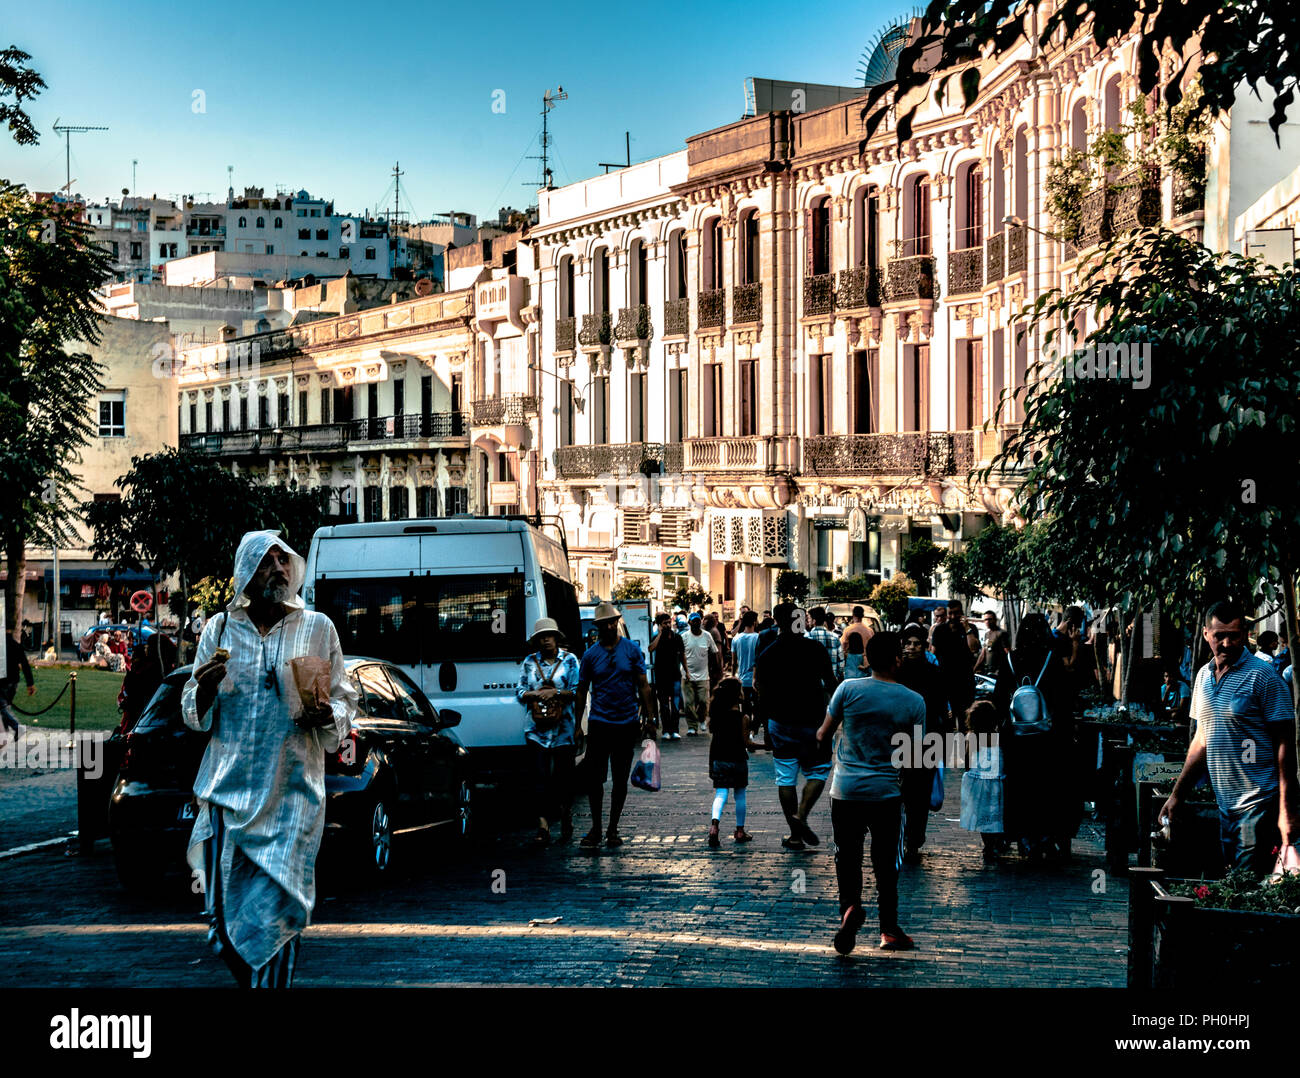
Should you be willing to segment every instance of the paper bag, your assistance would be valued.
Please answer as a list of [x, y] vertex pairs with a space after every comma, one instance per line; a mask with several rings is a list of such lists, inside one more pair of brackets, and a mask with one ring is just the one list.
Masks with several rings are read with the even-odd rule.
[[287, 660], [304, 712], [330, 703], [331, 662], [327, 659], [315, 656], [304, 656]]

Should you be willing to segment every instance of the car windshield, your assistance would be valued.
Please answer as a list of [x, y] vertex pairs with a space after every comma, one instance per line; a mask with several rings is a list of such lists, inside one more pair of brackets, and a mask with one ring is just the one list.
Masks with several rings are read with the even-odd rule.
[[182, 724], [181, 705], [182, 684], [170, 684], [165, 682], [158, 688], [135, 725], [132, 729], [132, 733]]

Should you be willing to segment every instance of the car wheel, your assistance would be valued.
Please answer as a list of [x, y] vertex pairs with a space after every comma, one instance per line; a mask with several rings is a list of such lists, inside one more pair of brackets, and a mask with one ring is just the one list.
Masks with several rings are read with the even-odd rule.
[[374, 802], [368, 823], [367, 846], [370, 871], [376, 875], [386, 875], [391, 872], [392, 862], [392, 844], [393, 838], [391, 818], [386, 802], [380, 797]]
[[456, 802], [457, 816], [457, 832], [459, 840], [464, 841], [468, 840], [471, 834], [472, 826], [472, 787], [467, 779], [462, 779], [457, 794]]

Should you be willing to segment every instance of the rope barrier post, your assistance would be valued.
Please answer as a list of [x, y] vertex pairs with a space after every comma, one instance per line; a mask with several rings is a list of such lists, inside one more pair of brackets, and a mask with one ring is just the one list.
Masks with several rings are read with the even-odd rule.
[[81, 754], [76, 751], [76, 695], [77, 671], [69, 671], [70, 715], [70, 739], [76, 776], [77, 820], [78, 825], [77, 840], [72, 846], [76, 853], [81, 854], [89, 853], [93, 847], [93, 838], [88, 842], [82, 837], [91, 833], [87, 826], [87, 821], [83, 819], [85, 802], [87, 798], [83, 796], [84, 770], [81, 764]]

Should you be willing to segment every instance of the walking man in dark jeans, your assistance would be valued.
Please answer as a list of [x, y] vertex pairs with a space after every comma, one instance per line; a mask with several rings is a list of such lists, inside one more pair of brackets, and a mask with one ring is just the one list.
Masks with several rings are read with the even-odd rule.
[[6, 658], [4, 679], [0, 685], [0, 740], [4, 740], [4, 731], [8, 729], [16, 742], [22, 736], [22, 728], [10, 710], [18, 685], [20, 676], [26, 680], [28, 696], [34, 695], [36, 691], [32, 669], [20, 642], [11, 635], [6, 642]]
[[651, 639], [649, 647], [654, 671], [654, 687], [662, 736], [664, 741], [680, 741], [680, 718], [676, 703], [685, 656], [683, 644], [679, 635], [673, 631], [671, 615], [665, 611], [656, 616], [656, 635]]
[[[943, 734], [946, 725], [948, 706], [942, 676], [938, 667], [926, 659], [927, 633], [923, 626], [913, 622], [904, 628], [901, 639], [903, 660], [897, 678], [898, 682], [922, 697], [926, 706], [925, 726], [910, 733], [920, 743], [925, 734]], [[905, 818], [905, 843], [904, 864], [918, 864], [921, 860], [920, 850], [925, 842], [935, 768], [930, 767], [915, 767], [904, 770], [902, 778], [902, 790]]]
[[619, 633], [620, 612], [612, 603], [604, 602], [598, 605], [593, 618], [599, 638], [585, 653], [580, 664], [575, 714], [582, 715], [590, 691], [591, 701], [583, 770], [589, 793], [592, 827], [580, 842], [581, 849], [599, 849], [601, 834], [603, 787], [607, 771], [612, 781], [609, 826], [605, 837], [607, 846], [614, 849], [622, 844], [617, 827], [626, 798], [629, 779], [643, 728], [653, 732], [654, 699], [639, 645]]
[[1297, 787], [1295, 718], [1290, 690], [1267, 662], [1245, 650], [1245, 612], [1234, 603], [1220, 602], [1208, 611], [1204, 633], [1214, 658], [1196, 674], [1190, 713], [1197, 728], [1181, 774], [1159, 816], [1178, 828], [1181, 804], [1202, 775], [1207, 773], [1219, 808], [1221, 844], [1228, 869], [1250, 869], [1257, 877], [1267, 874], [1273, 866], [1276, 848], [1300, 842], [1300, 791]]
[[864, 840], [868, 830], [871, 835], [871, 859], [877, 887], [881, 950], [911, 950], [915, 945], [898, 924], [898, 891], [902, 805], [902, 773], [893, 763], [896, 735], [910, 736], [927, 721], [925, 700], [896, 681], [903, 660], [898, 635], [885, 631], [875, 633], [867, 643], [867, 658], [872, 670], [871, 677], [845, 680], [836, 691], [816, 737], [828, 745], [838, 725], [844, 725], [835, 743], [835, 775], [831, 793], [833, 838], [842, 923], [833, 940], [834, 949], [844, 956], [852, 951], [866, 914], [862, 906]]
[[[781, 843], [786, 849], [801, 850], [819, 844], [819, 839], [806, 822], [830, 775], [829, 741], [823, 748], [815, 735], [829, 696], [835, 689], [835, 679], [829, 655], [823, 646], [794, 629], [798, 609], [791, 603], [781, 603], [773, 610], [779, 635], [757, 656], [754, 681], [761, 713], [765, 716], [774, 761], [779, 800], [791, 832]], [[798, 774], [802, 769], [806, 781], [801, 797], [797, 790]]]

